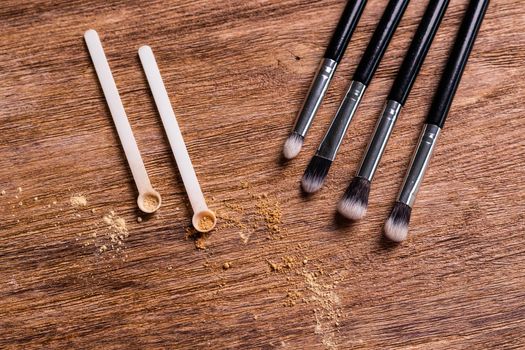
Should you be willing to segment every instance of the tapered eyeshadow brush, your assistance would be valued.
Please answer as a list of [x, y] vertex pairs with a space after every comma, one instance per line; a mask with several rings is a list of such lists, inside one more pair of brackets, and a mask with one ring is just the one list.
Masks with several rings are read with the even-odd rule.
[[320, 106], [340, 60], [341, 60], [359, 20], [367, 0], [349, 0], [344, 10], [325, 53], [316, 75], [311, 85], [308, 93], [301, 109], [298, 115], [292, 132], [286, 141], [283, 148], [283, 154], [285, 158], [290, 159], [295, 158], [299, 153], [303, 145], [304, 139], [313, 120]]
[[410, 0], [390, 0], [378, 24], [354, 74], [352, 81], [346, 94], [336, 114], [315, 155], [310, 162], [303, 176], [301, 183], [303, 190], [308, 193], [312, 193], [317, 191], [321, 188], [325, 178], [334, 159], [348, 127], [356, 111], [361, 99], [377, 68], [384, 54]]
[[389, 94], [381, 116], [378, 120], [375, 130], [356, 174], [338, 204], [337, 209], [340, 214], [351, 220], [360, 220], [365, 216], [368, 205], [368, 199], [372, 180], [400, 112], [407, 99], [414, 82], [424, 61], [450, 0], [431, 0], [426, 9], [395, 79]]
[[466, 11], [451, 52], [439, 83], [418, 143], [394, 207], [384, 227], [385, 236], [389, 239], [396, 242], [404, 241], [407, 236], [412, 207], [427, 168], [438, 137], [443, 127], [466, 64], [488, 6], [490, 0], [471, 0]]

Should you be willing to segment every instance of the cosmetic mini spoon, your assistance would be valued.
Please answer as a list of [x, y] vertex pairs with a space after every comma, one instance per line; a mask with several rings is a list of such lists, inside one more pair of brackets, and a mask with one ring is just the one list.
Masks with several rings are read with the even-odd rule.
[[185, 144], [165, 87], [153, 53], [149, 46], [142, 46], [139, 50], [139, 56], [144, 70], [153, 96], [160, 115], [182, 179], [194, 213], [192, 219], [192, 223], [196, 230], [200, 232], [207, 232], [212, 230], [216, 223], [216, 214], [208, 208]]
[[131, 171], [139, 193], [137, 203], [140, 210], [146, 213], [154, 213], [161, 205], [161, 195], [152, 187], [133, 134], [108, 63], [100, 40], [96, 31], [91, 29], [85, 32], [84, 37], [108, 105], [114, 122]]

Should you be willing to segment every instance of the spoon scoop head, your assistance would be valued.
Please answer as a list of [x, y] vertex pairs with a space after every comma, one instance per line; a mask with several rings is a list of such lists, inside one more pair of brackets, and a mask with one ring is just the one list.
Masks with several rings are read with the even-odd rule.
[[153, 213], [159, 209], [161, 205], [161, 196], [156, 190], [151, 190], [147, 192], [140, 194], [137, 200], [137, 203], [140, 210], [147, 214]]
[[200, 211], [194, 214], [192, 219], [192, 223], [194, 227], [198, 232], [205, 233], [213, 230], [216, 224], [217, 220], [216, 216], [214, 212], [208, 209]]

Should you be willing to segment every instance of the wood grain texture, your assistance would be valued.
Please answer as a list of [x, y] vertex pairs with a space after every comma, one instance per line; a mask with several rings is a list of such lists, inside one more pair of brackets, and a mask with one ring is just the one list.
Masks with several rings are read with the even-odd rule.
[[[0, 5], [0, 190], [6, 191], [0, 198], [0, 349], [231, 349], [516, 349], [525, 348], [525, 123], [523, 103], [525, 84], [525, 8], [520, 0], [492, 1], [413, 212], [410, 239], [397, 247], [382, 241], [380, 231], [397, 192], [467, 0], [453, 0], [392, 137], [371, 191], [369, 216], [362, 222], [351, 226], [335, 216], [335, 204], [354, 172], [404, 53], [427, 1], [411, 2], [343, 144], [322, 192], [308, 199], [300, 195], [299, 180], [341, 98], [386, 2], [370, 0], [324, 103], [306, 141], [303, 153], [289, 165], [280, 162], [280, 151], [345, 1], [259, 0], [96, 1], [82, 0], [29, 1], [5, 0]], [[204, 191], [221, 215], [218, 230], [206, 240], [207, 250], [196, 250], [193, 240], [184, 238], [192, 215], [136, 53], [139, 45], [152, 45]], [[162, 194], [164, 203], [160, 211], [138, 224], [134, 185], [82, 37], [89, 27], [99, 32], [153, 185]], [[120, 246], [110, 240], [111, 230], [102, 218], [112, 212], [126, 221], [129, 234]], [[80, 194], [87, 198], [87, 207], [72, 208], [69, 197]], [[280, 207], [282, 218], [275, 228], [267, 210]]]

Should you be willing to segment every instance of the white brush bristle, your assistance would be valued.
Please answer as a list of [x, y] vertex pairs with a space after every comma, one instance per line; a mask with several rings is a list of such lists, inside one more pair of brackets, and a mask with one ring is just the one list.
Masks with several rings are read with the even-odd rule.
[[292, 133], [287, 139], [284, 145], [283, 150], [283, 154], [286, 159], [292, 159], [296, 157], [300, 152], [303, 144], [303, 138], [300, 136], [294, 133]]
[[395, 242], [401, 242], [406, 240], [408, 232], [408, 223], [401, 222], [397, 221], [397, 222], [390, 216], [385, 225], [384, 229], [384, 233], [387, 238]]
[[323, 182], [320, 178], [316, 177], [303, 177], [301, 183], [303, 190], [308, 193], [312, 193], [316, 192], [322, 188]]
[[367, 211], [367, 207], [362, 203], [354, 200], [348, 199], [342, 199], [338, 204], [337, 209], [339, 213], [348, 219], [354, 221], [361, 220], [365, 215]]

